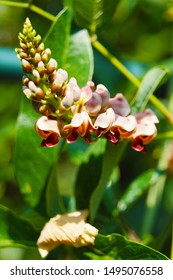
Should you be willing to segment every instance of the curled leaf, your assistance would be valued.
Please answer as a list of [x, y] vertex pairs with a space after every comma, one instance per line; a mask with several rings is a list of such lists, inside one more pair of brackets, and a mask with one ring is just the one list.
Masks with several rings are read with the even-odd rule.
[[94, 227], [87, 223], [85, 221], [88, 215], [88, 210], [83, 210], [81, 211], [77, 211], [62, 215], [59, 214], [49, 220], [45, 225], [38, 239], [37, 243], [41, 256], [44, 257], [53, 249], [62, 244], [71, 245], [77, 247], [86, 246], [94, 243], [95, 237], [98, 233], [98, 230]]

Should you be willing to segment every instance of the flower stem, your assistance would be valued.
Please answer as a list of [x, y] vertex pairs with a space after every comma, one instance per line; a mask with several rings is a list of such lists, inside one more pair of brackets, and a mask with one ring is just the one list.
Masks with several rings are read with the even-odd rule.
[[27, 3], [16, 2], [10, 1], [0, 1], [0, 4], [4, 4], [4, 5], [16, 7], [21, 8], [26, 8], [44, 17], [45, 18], [46, 18], [51, 21], [54, 21], [55, 20], [55, 16], [51, 14], [48, 12], [47, 12], [33, 4]]
[[[106, 58], [111, 62], [111, 64], [115, 66], [122, 74], [138, 88], [140, 87], [140, 82], [125, 66], [115, 57], [98, 41], [93, 39], [92, 44], [95, 48], [97, 50]], [[150, 98], [150, 100], [155, 107], [158, 108], [161, 113], [166, 117], [171, 124], [173, 124], [173, 117], [170, 112], [158, 98], [153, 95], [151, 95]]]

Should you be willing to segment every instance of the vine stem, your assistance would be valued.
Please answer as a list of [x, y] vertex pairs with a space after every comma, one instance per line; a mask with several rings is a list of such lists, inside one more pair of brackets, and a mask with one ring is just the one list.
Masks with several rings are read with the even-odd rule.
[[[123, 64], [106, 49], [99, 41], [93, 39], [92, 44], [96, 50], [100, 52], [104, 57], [108, 59], [111, 63], [113, 65], [130, 81], [138, 88], [139, 88], [141, 83], [140, 82]], [[155, 107], [159, 109], [159, 110], [168, 120], [172, 125], [173, 123], [173, 117], [171, 113], [170, 112], [158, 98], [153, 95], [151, 95], [150, 98], [150, 100]]]
[[27, 3], [16, 2], [10, 1], [0, 1], [0, 4], [21, 8], [25, 8], [30, 10], [44, 17], [45, 18], [46, 18], [51, 21], [54, 21], [56, 17], [48, 12], [45, 11], [37, 6], [33, 4]]

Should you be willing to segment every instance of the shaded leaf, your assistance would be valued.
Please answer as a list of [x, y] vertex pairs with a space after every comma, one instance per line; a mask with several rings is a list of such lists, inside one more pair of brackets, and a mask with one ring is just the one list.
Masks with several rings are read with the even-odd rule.
[[13, 247], [18, 246], [36, 246], [36, 242], [38, 237], [38, 234], [31, 224], [26, 220], [18, 216], [13, 212], [7, 208], [1, 205], [0, 206], [0, 248], [11, 246]]
[[101, 172], [102, 162], [102, 155], [97, 156], [92, 155], [87, 162], [81, 164], [76, 178], [75, 191], [76, 203], [77, 209], [88, 208], [89, 206], [89, 201], [91, 194], [98, 184]]
[[38, 116], [32, 107], [30, 102], [23, 96], [23, 101], [17, 123], [16, 137], [15, 154], [14, 160], [15, 174], [21, 191], [24, 195], [27, 202], [33, 207], [37, 205], [40, 199], [43, 190], [46, 185], [49, 175], [52, 166], [56, 160], [57, 156], [57, 147], [54, 147], [54, 149], [49, 149], [41, 147], [41, 139], [34, 130], [35, 121]]
[[137, 177], [134, 180], [129, 186], [119, 200], [117, 205], [117, 209], [114, 211], [118, 210], [118, 212], [125, 211], [130, 205], [136, 201], [143, 195], [145, 191], [154, 185], [159, 178], [159, 173], [156, 171], [152, 169], [150, 169], [141, 174]]
[[73, 3], [74, 16], [76, 21], [79, 26], [89, 29], [91, 33], [95, 33], [97, 28], [103, 25], [111, 20], [114, 14], [117, 5], [119, 1], [120, 0], [113, 0], [115, 1], [109, 0], [90, 0], [86, 1], [80, 0], [74, 0]]
[[149, 247], [133, 241], [127, 239], [121, 235], [119, 234], [111, 234], [106, 236], [102, 235], [99, 234], [96, 238], [95, 240], [95, 244], [94, 248], [96, 249], [97, 253], [98, 254], [87, 254], [94, 259], [103, 259], [122, 260], [169, 260], [166, 256], [159, 252]]
[[57, 173], [58, 175], [58, 171], [57, 162], [52, 168], [52, 170], [50, 174], [46, 190], [46, 206], [48, 215], [51, 217], [58, 213], [61, 213], [65, 211], [64, 206], [62, 202], [62, 198], [60, 192], [59, 194], [58, 178]]
[[109, 142], [107, 142], [105, 153], [103, 157], [102, 167], [102, 171], [99, 182], [97, 186], [93, 192], [90, 199], [90, 213], [91, 221], [93, 222], [94, 219], [100, 203], [108, 183], [111, 175], [113, 171], [116, 167], [125, 148], [127, 144], [125, 141], [120, 143], [116, 146]]
[[169, 72], [169, 70], [163, 66], [159, 66], [151, 69], [147, 72], [142, 81], [139, 89], [137, 93], [137, 97], [136, 98], [135, 103], [133, 106], [133, 110], [138, 111], [143, 111], [145, 108], [148, 102], [150, 97], [158, 87], [159, 85], [163, 83], [168, 76]]

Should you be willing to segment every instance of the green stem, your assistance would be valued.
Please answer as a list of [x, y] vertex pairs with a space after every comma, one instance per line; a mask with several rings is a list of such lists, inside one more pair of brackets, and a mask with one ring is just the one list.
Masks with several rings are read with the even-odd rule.
[[0, 5], [1, 4], [14, 7], [22, 8], [26, 8], [44, 17], [45, 18], [46, 18], [51, 21], [54, 21], [55, 20], [55, 16], [47, 12], [40, 8], [35, 5], [27, 3], [23, 3], [10, 1], [0, 1]]
[[[115, 66], [122, 74], [138, 88], [140, 87], [140, 82], [125, 66], [116, 58], [98, 41], [93, 39], [92, 44], [95, 48], [97, 50], [106, 58], [111, 62], [111, 64]], [[170, 112], [169, 111], [159, 99], [153, 95], [151, 95], [150, 98], [150, 100], [155, 107], [159, 109], [159, 110], [168, 120], [172, 125], [173, 123], [173, 118]]]
[[22, 8], [28, 8], [28, 3], [24, 3], [9, 1], [0, 1], [0, 5], [1, 4], [9, 6], [17, 7]]
[[173, 139], [173, 131], [171, 130], [172, 131], [168, 131], [163, 133], [159, 133], [155, 139], [153, 140], [167, 139]]
[[29, 9], [34, 12], [44, 17], [45, 18], [46, 18], [51, 21], [54, 21], [56, 17], [48, 12], [47, 12], [40, 8], [32, 4], [28, 6]]

